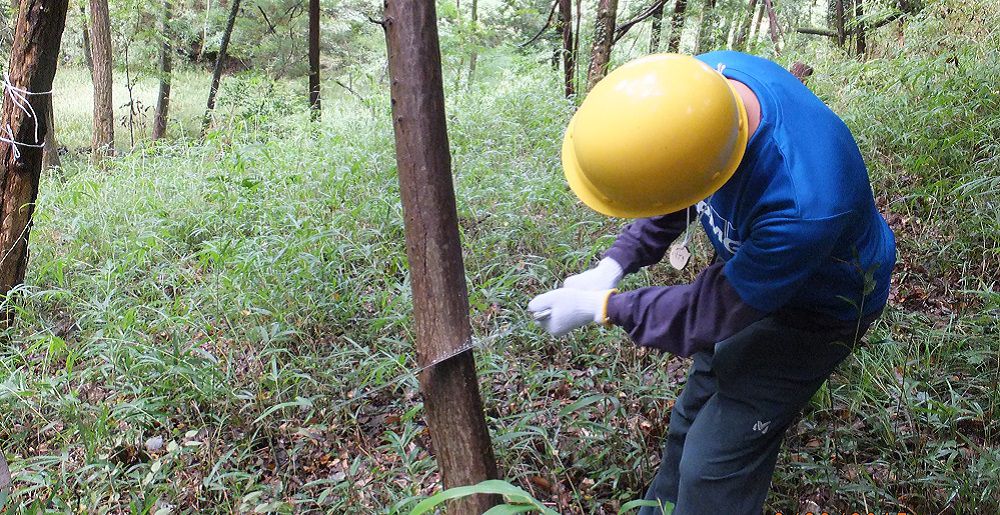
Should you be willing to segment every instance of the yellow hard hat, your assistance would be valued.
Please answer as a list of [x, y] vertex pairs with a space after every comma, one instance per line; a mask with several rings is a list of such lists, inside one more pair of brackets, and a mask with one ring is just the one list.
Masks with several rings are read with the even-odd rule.
[[745, 151], [748, 137], [748, 124], [745, 106], [734, 88], [722, 74], [693, 57], [676, 54], [655, 54], [632, 61], [616, 69], [595, 85], [571, 120], [563, 140], [562, 159], [565, 174], [572, 191], [589, 207], [605, 215], [630, 218], [656, 216], [684, 209], [708, 197], [728, 181], [739, 165]]

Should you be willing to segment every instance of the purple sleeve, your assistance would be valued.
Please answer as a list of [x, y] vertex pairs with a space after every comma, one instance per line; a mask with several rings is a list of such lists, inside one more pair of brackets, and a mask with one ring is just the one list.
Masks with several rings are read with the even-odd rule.
[[664, 215], [650, 218], [639, 219], [625, 227], [613, 245], [604, 255], [613, 259], [621, 265], [625, 274], [633, 273], [645, 266], [657, 263], [661, 260], [671, 244], [687, 227], [689, 222], [694, 222], [697, 218], [696, 210], [693, 206], [687, 209]]
[[709, 348], [767, 315], [742, 301], [723, 273], [722, 262], [711, 265], [701, 272], [692, 284], [660, 287], [649, 287], [623, 293], [612, 295], [608, 303], [608, 315], [612, 322], [626, 330], [637, 345], [655, 348], [685, 357]]

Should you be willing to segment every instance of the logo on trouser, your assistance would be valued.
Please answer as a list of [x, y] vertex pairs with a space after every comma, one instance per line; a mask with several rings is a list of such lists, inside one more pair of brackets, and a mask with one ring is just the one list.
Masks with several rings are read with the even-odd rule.
[[771, 421], [766, 421], [766, 422], [758, 420], [754, 425], [752, 429], [754, 431], [760, 432], [762, 434], [766, 434], [769, 428]]

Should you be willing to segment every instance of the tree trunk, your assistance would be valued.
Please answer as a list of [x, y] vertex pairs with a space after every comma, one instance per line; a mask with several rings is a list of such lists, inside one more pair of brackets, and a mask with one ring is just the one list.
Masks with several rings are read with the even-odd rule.
[[469, 67], [469, 76], [468, 81], [470, 85], [473, 80], [476, 68], [478, 56], [477, 47], [479, 43], [478, 20], [478, 0], [471, 0], [471, 22], [472, 44], [473, 46], [470, 58]]
[[47, 114], [46, 122], [47, 130], [44, 138], [42, 162], [42, 171], [55, 167], [61, 167], [61, 159], [58, 152], [59, 147], [56, 136], [54, 121], [54, 115], [51, 95], [43, 95], [41, 101], [47, 104], [46, 110]]
[[652, 16], [650, 40], [648, 53], [650, 54], [659, 52], [660, 41], [662, 29], [662, 21], [664, 9], [663, 5], [660, 5], [655, 11]]
[[[38, 93], [51, 91], [68, 7], [68, 0], [23, 0], [20, 5], [8, 69], [12, 86], [34, 93], [26, 96], [28, 111], [34, 113], [34, 118], [25, 112], [9, 93], [5, 95], [0, 113], [0, 126], [8, 127], [14, 141], [26, 144], [19, 145], [0, 141], [0, 251], [4, 257], [0, 262], [0, 294], [7, 295], [11, 289], [23, 282], [28, 259], [28, 242], [33, 212], [37, 198], [43, 151], [38, 146], [47, 135], [51, 95]], [[6, 322], [11, 322], [15, 310], [9, 309], [6, 313]]]
[[[389, 63], [391, 101], [399, 179], [405, 222], [405, 234], [412, 288], [418, 362], [422, 367], [468, 344], [471, 338], [468, 314], [469, 309], [452, 179], [442, 83], [441, 61], [434, 2], [417, 2], [410, 0], [386, 0], [384, 17]], [[470, 349], [423, 371], [419, 378], [436, 458], [446, 488], [474, 484], [498, 476], [481, 400], [473, 355]], [[500, 501], [497, 496], [477, 495], [450, 502], [448, 514], [483, 514]]]
[[112, 71], [112, 54], [108, 0], [90, 0], [92, 59], [93, 57], [93, 81], [94, 93], [91, 161], [98, 164], [106, 157], [114, 154], [114, 118], [112, 88], [113, 84]]
[[[856, 51], [858, 56], [864, 56], [867, 47], [865, 29], [863, 22], [858, 21], [855, 30]], [[855, 16], [856, 20], [860, 20], [864, 15], [862, 3], [862, 0], [855, 0]]]
[[758, 42], [762, 39], [762, 25], [763, 15], [765, 10], [765, 6], [763, 0], [759, 4], [758, 11], [754, 25], [754, 31], [752, 39]]
[[211, 121], [211, 114], [215, 106], [216, 97], [218, 90], [230, 40], [239, 10], [240, 0], [232, 0], [232, 3], [227, 23], [220, 45], [220, 47], [214, 67], [212, 80], [209, 93], [206, 110], [202, 123], [202, 134], [204, 135]]
[[764, 5], [767, 11], [769, 26], [769, 32], [776, 51], [777, 51], [780, 39], [778, 22], [773, 5], [772, 0], [764, 0]]
[[86, 65], [92, 77], [93, 77], [93, 62], [91, 50], [91, 45], [89, 31], [89, 21], [84, 4], [80, 4], [80, 16], [82, 23], [82, 28], [83, 50]]
[[588, 91], [605, 76], [609, 62], [614, 38], [617, 9], [617, 0], [599, 0], [590, 64], [588, 68]]
[[320, 0], [309, 0], [309, 66], [310, 70], [309, 77], [309, 104], [312, 110], [312, 118], [317, 121], [321, 116], [320, 93]]
[[155, 141], [165, 136], [168, 122], [172, 67], [172, 57], [173, 49], [171, 44], [172, 38], [170, 29], [171, 11], [171, 0], [164, 0], [163, 5], [161, 35], [162, 39], [159, 60], [159, 85], [152, 132], [152, 140]]
[[559, 14], [559, 28], [561, 29], [562, 43], [562, 52], [564, 72], [564, 93], [567, 98], [571, 97], [575, 92], [575, 54], [573, 46], [572, 14], [571, 5], [571, 0], [558, 0]]
[[685, 12], [687, 4], [687, 0], [676, 0], [674, 10], [671, 19], [671, 31], [668, 43], [668, 52], [675, 53], [679, 51], [679, 46], [681, 35], [683, 29]]
[[838, 46], [843, 47], [845, 40], [845, 30], [844, 7], [843, 0], [834, 0], [835, 4], [834, 13], [836, 30], [837, 32], [837, 42]]
[[702, 10], [699, 26], [698, 36], [696, 39], [696, 53], [706, 52], [715, 47], [715, 31], [716, 19], [715, 0], [705, 0]]
[[734, 48], [738, 50], [745, 50], [746, 42], [750, 32], [751, 26], [756, 8], [757, 0], [749, 0], [749, 4], [746, 18], [738, 34], [734, 43]]

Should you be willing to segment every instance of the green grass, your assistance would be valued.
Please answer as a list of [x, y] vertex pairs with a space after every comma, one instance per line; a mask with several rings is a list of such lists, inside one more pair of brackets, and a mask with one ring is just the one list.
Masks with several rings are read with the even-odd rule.
[[[16, 479], [12, 502], [60, 512], [305, 512], [358, 513], [406, 511], [440, 486], [415, 377], [375, 390], [415, 366], [402, 221], [385, 84], [362, 101], [330, 86], [321, 124], [308, 124], [297, 84], [274, 84], [258, 76], [226, 77], [220, 101], [220, 122], [203, 143], [196, 140], [208, 77], [191, 72], [175, 80], [173, 141], [158, 145], [141, 144], [99, 170], [87, 165], [90, 97], [63, 94], [90, 88], [86, 71], [62, 69], [57, 77], [56, 112], [65, 168], [44, 176], [32, 238], [29, 276], [15, 305], [19, 320], [0, 336], [0, 439]], [[871, 165], [877, 195], [894, 222], [902, 251], [895, 301], [864, 347], [855, 352], [789, 433], [767, 506], [791, 512], [808, 499], [829, 510], [991, 513], [1000, 509], [1000, 392], [996, 281], [996, 196], [997, 96], [982, 89], [1000, 79], [988, 50], [966, 44], [954, 71], [936, 48], [916, 48], [912, 52], [859, 64], [840, 56], [808, 55], [818, 70], [811, 84], [849, 122]], [[620, 330], [589, 329], [556, 341], [529, 324], [523, 308], [531, 297], [588, 266], [610, 242], [620, 226], [575, 202], [561, 175], [557, 151], [571, 110], [551, 69], [499, 52], [494, 69], [484, 56], [484, 81], [448, 93], [449, 126], [474, 332], [485, 344], [476, 356], [486, 411], [503, 476], [560, 512], [606, 513], [639, 496], [654, 473], [669, 408], [681, 388], [686, 362], [636, 349]], [[709, 259], [705, 240], [698, 237], [694, 264], [681, 274], [661, 265], [627, 280], [625, 288], [685, 281]], [[939, 29], [931, 17], [911, 27], [911, 39], [926, 41]], [[139, 98], [151, 103], [156, 83], [142, 80]], [[127, 132], [118, 126], [118, 149], [128, 150]], [[932, 69], [918, 80], [907, 72]]]

